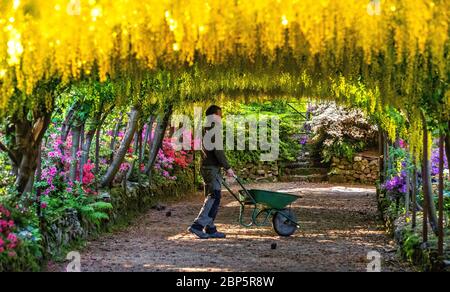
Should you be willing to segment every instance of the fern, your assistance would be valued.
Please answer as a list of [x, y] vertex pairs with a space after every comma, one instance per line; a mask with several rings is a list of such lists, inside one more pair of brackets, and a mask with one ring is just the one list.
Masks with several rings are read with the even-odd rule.
[[110, 203], [99, 201], [100, 202], [96, 202], [80, 207], [80, 211], [85, 220], [89, 222], [98, 226], [104, 220], [109, 220], [109, 216], [105, 211], [113, 209], [113, 207]]
[[109, 210], [113, 209], [113, 207], [111, 203], [104, 202], [102, 201], [98, 201], [100, 202], [96, 202], [89, 205], [90, 206], [94, 209], [97, 210]]

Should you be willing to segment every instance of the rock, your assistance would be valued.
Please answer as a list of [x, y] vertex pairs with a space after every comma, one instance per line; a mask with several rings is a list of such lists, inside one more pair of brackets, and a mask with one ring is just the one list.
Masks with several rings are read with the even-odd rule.
[[154, 210], [161, 211], [163, 211], [167, 208], [166, 207], [158, 203], [159, 204], [157, 204], [151, 208]]
[[257, 169], [257, 174], [260, 175], [265, 175], [266, 173], [267, 172], [263, 169], [259, 169], [258, 171]]
[[339, 158], [333, 157], [332, 160], [333, 163], [338, 164], [339, 164], [340, 160]]
[[360, 156], [355, 156], [354, 159], [355, 162], [359, 162], [362, 161], [362, 157]]

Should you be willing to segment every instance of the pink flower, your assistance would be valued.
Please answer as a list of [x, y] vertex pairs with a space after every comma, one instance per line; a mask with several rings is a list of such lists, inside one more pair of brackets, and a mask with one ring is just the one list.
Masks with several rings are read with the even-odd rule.
[[42, 210], [43, 209], [46, 209], [48, 205], [46, 204], [48, 203], [42, 202], [40, 206]]
[[12, 251], [10, 251], [9, 253], [8, 251], [8, 256], [11, 257], [16, 257], [17, 256], [16, 252]]
[[6, 229], [8, 226], [8, 222], [6, 220], [0, 219], [0, 227], [4, 229]]
[[95, 176], [92, 172], [92, 171], [95, 167], [95, 165], [89, 161], [88, 162], [88, 163], [83, 166], [83, 185], [88, 185], [92, 183], [94, 181], [95, 177]]
[[10, 215], [10, 211], [5, 208], [4, 207], [0, 205], [0, 217], [2, 214], [5, 215], [7, 217], [11, 216]]
[[128, 163], [122, 163], [120, 167], [120, 171], [123, 172], [129, 171], [127, 170], [130, 168], [130, 164]]
[[14, 243], [17, 242], [17, 237], [14, 233], [10, 233], [9, 235], [8, 233], [7, 240]]

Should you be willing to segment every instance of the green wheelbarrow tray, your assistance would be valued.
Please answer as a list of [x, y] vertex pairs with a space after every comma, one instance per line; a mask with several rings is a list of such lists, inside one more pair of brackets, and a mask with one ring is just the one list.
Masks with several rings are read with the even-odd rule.
[[[251, 195], [256, 203], [259, 204], [264, 205], [266, 208], [271, 209], [283, 210], [301, 197], [292, 194], [275, 192], [271, 191], [262, 190], [254, 189], [250, 189], [246, 191], [248, 191]], [[239, 198], [247, 205], [251, 205], [255, 202], [247, 195], [245, 191], [241, 190]]]
[[[222, 183], [228, 191], [240, 204], [239, 222], [243, 227], [262, 226], [270, 225], [270, 219], [272, 219], [272, 226], [277, 234], [284, 237], [291, 236], [300, 227], [297, 221], [295, 214], [289, 206], [294, 202], [301, 197], [293, 194], [254, 189], [247, 189], [239, 178], [235, 177], [236, 180], [242, 189], [238, 194], [232, 191], [229, 185], [222, 179]], [[244, 215], [247, 208], [252, 208], [250, 222], [246, 223], [244, 219]]]

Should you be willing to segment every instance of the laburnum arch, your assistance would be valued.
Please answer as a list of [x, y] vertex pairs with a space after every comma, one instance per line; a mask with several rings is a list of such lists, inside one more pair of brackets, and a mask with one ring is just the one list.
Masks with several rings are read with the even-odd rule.
[[[218, 72], [220, 90], [235, 89], [264, 91], [268, 85], [242, 81], [241, 74], [268, 75], [284, 75], [288, 80], [276, 86], [282, 91], [300, 91], [305, 84], [291, 83], [305, 78], [329, 88], [343, 77], [349, 83], [360, 83], [377, 94], [372, 104], [389, 105], [411, 112], [417, 107], [434, 106], [434, 99], [440, 99], [444, 118], [448, 116], [449, 95], [447, 90], [449, 65], [448, 46], [450, 3], [446, 1], [405, 0], [367, 1], [344, 0], [340, 1], [287, 1], [271, 0], [249, 1], [228, 0], [222, 1], [166, 1], [24, 0], [1, 1], [0, 36], [0, 110], [9, 108], [11, 99], [17, 99], [17, 95], [33, 96], [40, 83], [51, 80], [64, 84], [84, 78], [98, 78], [102, 81], [118, 76], [133, 77], [120, 72], [171, 70], [191, 72], [195, 66], [208, 81], [210, 69]], [[319, 87], [319, 93], [333, 98], [335, 94]], [[310, 85], [309, 94], [316, 94]]]
[[13, 148], [0, 144], [1, 148], [8, 153], [17, 170], [17, 186], [20, 192], [25, 191], [36, 168], [34, 160], [54, 108], [55, 100], [70, 85], [89, 81], [110, 82], [118, 88], [116, 102], [132, 105], [138, 115], [154, 104], [169, 104], [170, 110], [195, 102], [206, 102], [219, 96], [234, 98], [243, 96], [286, 97], [314, 97], [333, 100], [362, 108], [375, 117], [393, 140], [398, 135], [407, 136], [413, 153], [426, 157], [427, 151], [422, 151], [428, 137], [427, 128], [439, 129], [447, 134], [450, 117], [449, 65], [449, 34], [450, 0], [406, 0], [223, 0], [219, 1], [193, 0], [5, 0], [0, 2], [0, 118], [20, 141]]

